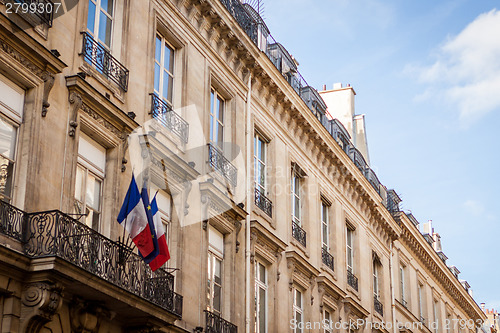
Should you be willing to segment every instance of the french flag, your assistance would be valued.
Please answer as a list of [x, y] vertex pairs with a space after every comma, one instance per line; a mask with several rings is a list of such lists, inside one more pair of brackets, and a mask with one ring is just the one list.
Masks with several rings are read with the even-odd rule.
[[136, 181], [133, 175], [132, 179], [122, 206], [117, 219], [120, 224], [127, 230], [134, 243], [143, 257], [149, 256], [155, 252], [155, 245], [153, 241], [154, 229], [151, 231], [151, 223], [148, 223], [148, 216], [146, 208], [149, 202], [145, 203], [140, 193]]
[[154, 225], [158, 242], [158, 248], [159, 252], [157, 256], [149, 263], [150, 268], [154, 271], [161, 267], [164, 263], [170, 259], [170, 256], [166, 240], [165, 232], [158, 209], [156, 198], [156, 194], [151, 203], [151, 213], [153, 217]]
[[143, 201], [147, 219], [148, 225], [151, 232], [151, 238], [154, 247], [153, 251], [146, 255], [139, 251], [140, 256], [142, 257], [146, 264], [150, 264], [159, 254], [158, 238], [157, 237], [155, 225], [153, 218], [153, 214], [152, 207], [150, 203], [147, 189], [144, 185], [141, 191], [142, 203]]

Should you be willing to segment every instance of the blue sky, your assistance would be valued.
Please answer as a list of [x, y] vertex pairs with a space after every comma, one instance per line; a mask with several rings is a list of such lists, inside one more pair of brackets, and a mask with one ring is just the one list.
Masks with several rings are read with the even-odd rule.
[[500, 309], [499, 257], [500, 251], [500, 219], [499, 215], [500, 163], [497, 131], [500, 124], [500, 10], [500, 5], [497, 1], [463, 0], [443, 1], [373, 0], [264, 0], [264, 19], [275, 39], [283, 44], [300, 63], [299, 70], [309, 84], [319, 89], [325, 84], [331, 89], [334, 82], [350, 83], [356, 91], [356, 113], [366, 115], [371, 164], [383, 184], [396, 190], [403, 199], [402, 209], [411, 211], [422, 224], [431, 218], [435, 230], [442, 235], [443, 250], [449, 258], [447, 263], [458, 267], [461, 272], [460, 278], [468, 280], [472, 287], [476, 302], [486, 302], [487, 307]]

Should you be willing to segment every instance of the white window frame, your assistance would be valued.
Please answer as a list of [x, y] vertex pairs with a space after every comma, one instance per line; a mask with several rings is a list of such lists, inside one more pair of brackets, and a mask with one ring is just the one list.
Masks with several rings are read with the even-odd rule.
[[[224, 135], [226, 116], [226, 100], [219, 94], [218, 90], [213, 87], [212, 86], [210, 96], [210, 142], [221, 151], [223, 151]], [[222, 112], [222, 122], [217, 116], [216, 112], [217, 108], [217, 102], [221, 103], [222, 107], [220, 112]], [[219, 124], [221, 127], [221, 133], [218, 132]], [[217, 132], [214, 131], [217, 127]]]
[[[322, 248], [325, 248], [327, 252], [330, 250], [330, 244], [329, 237], [330, 239], [329, 215], [329, 211], [330, 205], [329, 205], [323, 200], [321, 200], [321, 213], [320, 211], [321, 219], [321, 244]], [[326, 238], [325, 235], [325, 231], [326, 233]]]
[[14, 122], [10, 119], [2, 112], [0, 112], [0, 116], [1, 120], [12, 127], [15, 135], [14, 145], [12, 153], [13, 157], [11, 158], [0, 153], [1, 158], [5, 159], [12, 164], [11, 178], [10, 191], [10, 196], [7, 196], [0, 192], [0, 200], [6, 202], [11, 203], [13, 199], [14, 195], [15, 183], [15, 177], [17, 165], [17, 152], [19, 140], [19, 123]]
[[[300, 227], [302, 227], [301, 218], [302, 209], [301, 204], [301, 187], [302, 179], [296, 171], [292, 171], [291, 184], [292, 217], [292, 221], [296, 223]], [[298, 212], [295, 210], [298, 206]]]
[[[224, 296], [223, 298], [224, 285], [223, 281], [224, 273], [224, 249], [219, 249], [215, 246], [209, 242], [208, 253], [207, 271], [208, 273], [207, 298], [208, 296], [208, 310], [218, 315], [222, 315], [223, 304]], [[215, 286], [220, 286], [220, 309], [214, 309]], [[216, 260], [220, 262], [220, 284], [215, 282], [215, 264]], [[224, 236], [210, 226], [209, 232], [214, 231], [222, 236], [222, 248], [224, 245]]]
[[[347, 270], [354, 274], [354, 230], [348, 226], [346, 226], [346, 262]], [[349, 265], [349, 260], [351, 263], [351, 265]]]
[[378, 264], [374, 259], [373, 262], [373, 291], [375, 299], [379, 300], [380, 298], [379, 279], [379, 269]]
[[423, 288], [423, 284], [422, 284], [419, 282], [418, 281], [417, 288], [418, 297], [419, 313], [419, 321], [422, 317], [423, 319], [423, 301], [422, 296]]
[[[101, 0], [88, 0], [94, 4], [96, 8], [94, 14], [94, 25], [93, 30], [89, 30], [88, 23], [88, 18], [90, 13], [89, 11], [87, 15], [87, 30], [94, 39], [97, 42], [108, 50], [111, 50], [113, 41], [114, 17], [115, 12], [116, 8], [116, 0], [111, 0], [113, 1], [112, 10], [113, 12], [111, 16], [105, 9], [103, 12], [111, 21], [111, 25], [110, 38], [109, 45], [105, 44], [105, 42], [99, 39], [100, 17], [100, 13], [102, 8], [101, 5]], [[87, 9], [90, 11], [90, 5]]]
[[405, 274], [406, 276], [405, 269], [406, 267], [402, 264], [400, 264], [400, 291], [401, 301], [403, 304], [406, 300], [405, 293], [406, 295]]
[[332, 333], [334, 324], [332, 318], [332, 314], [330, 310], [328, 309], [324, 309], [322, 313], [323, 318], [323, 322], [321, 323], [323, 328], [323, 333]]
[[434, 299], [433, 302], [433, 312], [435, 324], [434, 327], [434, 332], [437, 333], [439, 330], [439, 321], [438, 304], [438, 300]]
[[[267, 195], [267, 164], [266, 166], [267, 158], [267, 148], [268, 143], [259, 133], [255, 132], [254, 139], [254, 180], [255, 188], [260, 191], [261, 194]], [[263, 180], [263, 185], [258, 176], [262, 167], [263, 173], [264, 174], [260, 175]], [[262, 149], [258, 150], [259, 143], [263, 143], [260, 145]]]
[[[156, 66], [159, 65], [158, 89], [153, 85], [154, 92], [159, 98], [161, 100], [171, 107], [173, 107], [173, 99], [175, 92], [175, 75], [174, 77], [175, 70], [176, 48], [171, 44], [167, 40], [161, 33], [157, 32], [155, 36], [155, 44], [154, 71], [153, 75], [154, 77], [154, 81], [156, 81]], [[171, 88], [172, 92], [171, 100], [168, 99], [168, 96], [163, 96], [165, 74], [172, 78], [171, 79], [172, 84]], [[171, 56], [173, 65], [172, 66], [172, 71], [164, 66], [165, 54], [165, 47], [167, 47], [172, 51]], [[160, 49], [160, 57], [159, 62], [156, 56], [156, 45], [158, 38], [161, 44]]]
[[[260, 262], [261, 261], [256, 261], [255, 270], [255, 333], [268, 333], [268, 271], [267, 266]], [[260, 329], [260, 319], [259, 315], [260, 311], [262, 311], [261, 307], [263, 305], [264, 309], [263, 309], [265, 317], [264, 329], [262, 332]], [[260, 270], [261, 265], [264, 269], [264, 282], [259, 278]], [[260, 290], [264, 291], [264, 299], [263, 303], [261, 303]]]
[[[78, 151], [77, 166], [76, 172], [78, 173], [78, 169], [83, 169], [83, 181], [81, 187], [81, 200], [77, 200], [76, 183], [78, 180], [78, 176], [75, 177], [75, 191], [74, 195], [75, 213], [80, 214], [86, 214], [87, 210], [99, 213], [98, 221], [95, 224], [93, 220], [89, 221], [88, 216], [83, 216], [79, 217], [86, 219], [82, 222], [89, 227], [99, 231], [102, 222], [103, 195], [105, 175], [105, 170], [90, 161], [82, 155], [80, 151]], [[87, 183], [89, 174], [100, 182], [99, 207], [97, 210], [94, 208], [87, 205]], [[80, 140], [84, 140], [101, 150], [106, 154], [106, 149], [89, 137], [82, 133], [80, 135]], [[105, 168], [106, 161], [105, 159], [103, 168]], [[83, 209], [83, 211], [77, 211]]]
[[[301, 328], [304, 322], [303, 313], [303, 293], [297, 289], [293, 287], [293, 319], [295, 320], [296, 326], [294, 333], [302, 333], [303, 331]], [[297, 304], [297, 295], [300, 295], [300, 304]], [[299, 314], [301, 319], [297, 321], [297, 315]]]

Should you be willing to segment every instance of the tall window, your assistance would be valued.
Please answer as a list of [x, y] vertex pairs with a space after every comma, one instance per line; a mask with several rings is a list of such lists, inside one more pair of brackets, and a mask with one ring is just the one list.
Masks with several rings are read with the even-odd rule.
[[268, 287], [267, 282], [267, 271], [265, 266], [257, 261], [255, 269], [255, 333], [267, 333], [267, 291]]
[[407, 306], [405, 296], [405, 267], [402, 265], [400, 265], [400, 295], [402, 304], [406, 307]]
[[216, 314], [221, 315], [222, 305], [222, 292], [223, 284], [222, 278], [224, 247], [224, 239], [222, 234], [210, 226], [209, 231], [209, 240], [208, 263], [208, 281], [207, 288], [208, 310], [209, 310]]
[[326, 250], [327, 251], [329, 251], [329, 216], [328, 211], [329, 207], [323, 200], [321, 203], [321, 232], [322, 248]]
[[333, 332], [333, 328], [334, 322], [333, 324], [332, 317], [330, 311], [329, 311], [325, 309], [323, 312], [323, 324], [322, 322], [323, 329], [323, 333], [329, 333]]
[[301, 226], [301, 198], [300, 187], [301, 179], [297, 172], [293, 171], [292, 174], [291, 187], [292, 209], [292, 218], [293, 222], [297, 224], [299, 226]]
[[419, 315], [421, 322], [423, 319], [423, 285], [419, 282], [417, 286], [418, 298]]
[[296, 325], [295, 332], [293, 333], [302, 333], [303, 310], [303, 306], [302, 293], [298, 290], [294, 288], [293, 291], [294, 300], [293, 307], [293, 317], [295, 320]]
[[112, 27], [113, 21], [113, 10], [114, 0], [89, 0], [88, 14], [87, 27], [88, 32], [93, 36], [93, 38], [106, 48], [109, 50], [111, 46]]
[[254, 137], [254, 159], [255, 177], [254, 182], [255, 180], [255, 188], [264, 195], [266, 195], [266, 181], [267, 183], [266, 174], [267, 147], [266, 142], [260, 135], [256, 133]]
[[157, 34], [155, 41], [155, 55], [154, 78], [154, 93], [162, 100], [172, 107], [173, 93], [174, 67], [174, 49], [168, 44], [163, 36]]
[[379, 269], [376, 260], [373, 260], [373, 288], [374, 298], [377, 300], [379, 300], [380, 296], [379, 283]]
[[355, 273], [353, 271], [354, 258], [353, 245], [354, 231], [350, 228], [347, 225], [346, 230], [346, 255], [347, 271], [351, 273]]
[[435, 299], [434, 298], [433, 305], [433, 314], [435, 323], [434, 324], [434, 332], [436, 333], [438, 332], [439, 324], [439, 320], [438, 305], [438, 301]]
[[224, 99], [220, 96], [216, 90], [212, 88], [211, 90], [210, 109], [210, 142], [222, 150], [223, 149], [224, 135], [224, 109], [225, 103]]
[[86, 214], [81, 217], [88, 226], [98, 231], [101, 214], [102, 198], [102, 185], [105, 174], [106, 156], [106, 149], [100, 145], [89, 137], [81, 133], [78, 145], [78, 161], [76, 173], [75, 192], [75, 212], [78, 214]]
[[0, 74], [0, 200], [7, 202], [11, 202], [13, 193], [14, 173], [16, 162], [16, 149], [18, 126], [22, 121], [24, 105], [24, 90], [22, 89]]

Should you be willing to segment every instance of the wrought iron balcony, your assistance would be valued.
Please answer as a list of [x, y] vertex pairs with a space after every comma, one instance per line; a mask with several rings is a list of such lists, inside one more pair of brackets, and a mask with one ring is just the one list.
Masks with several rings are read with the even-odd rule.
[[383, 304], [378, 300], [377, 296], [374, 296], [374, 308], [376, 312], [383, 316]]
[[97, 70], [119, 86], [126, 92], [128, 88], [129, 70], [124, 66], [114, 57], [111, 54], [104, 46], [99, 43], [88, 33], [84, 31], [83, 36], [83, 40], [82, 53], [86, 61], [95, 66]]
[[366, 173], [366, 177], [367, 179], [375, 190], [380, 194], [380, 186], [381, 184], [377, 176], [373, 170], [369, 168], [368, 168]]
[[183, 297], [174, 292], [174, 276], [162, 269], [152, 272], [148, 265], [138, 256], [122, 245], [105, 237], [97, 232], [67, 215], [57, 210], [33, 213], [26, 213], [4, 202], [0, 202], [0, 232], [23, 242], [23, 251], [29, 258], [56, 257], [62, 259], [106, 281], [154, 304], [180, 318], [182, 314]]
[[325, 247], [322, 247], [322, 262], [327, 266], [333, 271], [334, 271], [334, 258], [328, 251]]
[[151, 106], [151, 110], [150, 114], [152, 114], [154, 118], [158, 120], [173, 133], [180, 138], [183, 143], [187, 143], [189, 134], [189, 124], [170, 107], [165, 101], [161, 100], [158, 96], [154, 94], [150, 94], [152, 98]]
[[255, 202], [256, 206], [260, 208], [263, 211], [270, 217], [272, 217], [272, 201], [268, 198], [257, 188], [255, 188]]
[[252, 40], [256, 44], [258, 44], [258, 37], [257, 32], [258, 24], [247, 11], [242, 3], [238, 0], [220, 0], [221, 2], [235, 19], [241, 27]]
[[231, 164], [231, 163], [215, 145], [208, 143], [209, 153], [209, 164], [216, 170], [224, 176], [233, 186], [237, 186], [237, 168]]
[[206, 322], [205, 333], [237, 333], [237, 326], [228, 321], [227, 321], [220, 316], [205, 309], [205, 318]]
[[349, 150], [349, 155], [351, 159], [359, 170], [360, 170], [363, 175], [365, 175], [367, 167], [367, 164], [363, 156], [359, 150], [352, 146]]
[[347, 270], [347, 281], [349, 286], [350, 286], [357, 291], [358, 291], [358, 278], [349, 270]]
[[12, 11], [17, 13], [24, 17], [32, 24], [38, 25], [43, 23], [47, 25], [48, 27], [52, 27], [53, 19], [53, 14], [59, 10], [61, 11], [64, 9], [57, 6], [61, 4], [55, 4], [50, 0], [7, 0], [6, 3], [13, 3]]
[[306, 231], [302, 229], [298, 223], [294, 221], [292, 221], [292, 236], [300, 243], [305, 247], [306, 247]]
[[24, 212], [13, 206], [8, 203], [2, 201], [0, 204], [0, 233], [6, 235], [15, 239], [19, 241], [23, 241], [23, 227], [25, 223], [26, 216]]

